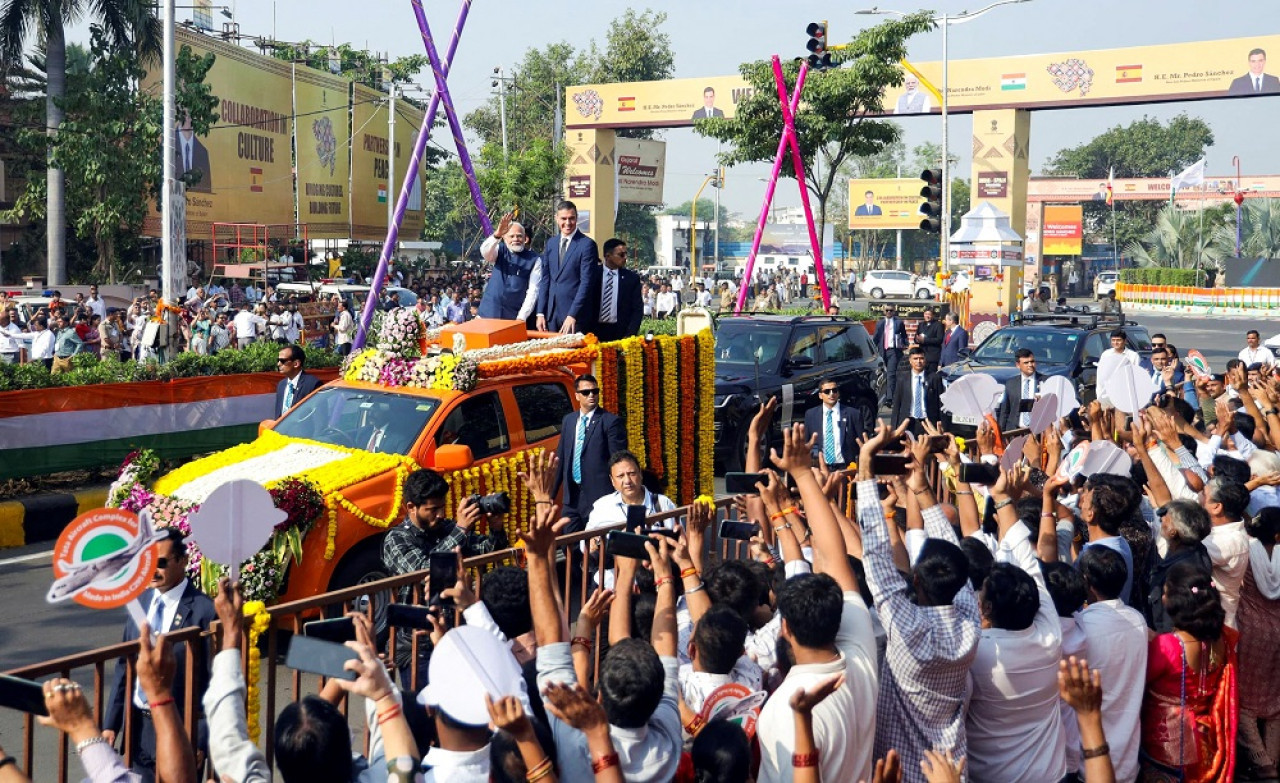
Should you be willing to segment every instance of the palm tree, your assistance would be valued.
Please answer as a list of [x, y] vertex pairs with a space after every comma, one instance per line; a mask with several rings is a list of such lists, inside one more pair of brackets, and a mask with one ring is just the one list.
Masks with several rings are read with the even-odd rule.
[[[24, 47], [33, 31], [43, 39], [47, 77], [47, 88], [45, 97], [46, 131], [50, 137], [55, 136], [64, 116], [60, 103], [66, 92], [67, 52], [64, 27], [89, 14], [100, 24], [116, 46], [138, 46], [143, 53], [156, 54], [160, 39], [158, 20], [150, 0], [6, 0], [0, 10], [0, 68], [6, 71], [21, 66]], [[47, 170], [46, 218], [48, 284], [66, 283], [65, 235], [66, 231], [65, 196], [65, 176], [61, 169], [49, 166]]]
[[1149, 233], [1139, 241], [1130, 244], [1126, 249], [1126, 253], [1134, 258], [1140, 266], [1188, 269], [1205, 267], [1218, 264], [1222, 258], [1221, 248], [1213, 239], [1213, 225], [1202, 233], [1199, 223], [1201, 216], [1194, 212], [1187, 212], [1167, 205], [1159, 212], [1155, 225]]
[[[1280, 198], [1249, 199], [1242, 205], [1241, 238], [1241, 257], [1253, 259], [1280, 259]], [[1235, 221], [1231, 220], [1216, 232], [1215, 241], [1224, 257], [1235, 256]]]

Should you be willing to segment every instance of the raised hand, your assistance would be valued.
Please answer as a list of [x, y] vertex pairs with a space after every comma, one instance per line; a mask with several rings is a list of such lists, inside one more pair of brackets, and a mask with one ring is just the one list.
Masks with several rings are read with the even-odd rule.
[[819, 682], [810, 689], [798, 689], [794, 691], [789, 701], [790, 706], [795, 712], [810, 713], [820, 703], [837, 690], [845, 683], [845, 675], [841, 673], [827, 678]]
[[958, 759], [953, 759], [951, 751], [941, 753], [931, 749], [926, 749], [921, 764], [921, 769], [928, 783], [958, 783], [962, 782], [966, 759], [962, 756]]
[[1060, 697], [1078, 713], [1099, 713], [1101, 709], [1102, 695], [1101, 676], [1098, 670], [1089, 670], [1087, 661], [1070, 655], [1069, 659], [1061, 661], [1058, 676]]
[[219, 619], [222, 631], [222, 650], [240, 650], [244, 623], [243, 607], [244, 599], [239, 583], [232, 585], [228, 577], [222, 577], [218, 583], [218, 590], [214, 601], [215, 611]]
[[598, 628], [606, 615], [614, 599], [614, 591], [600, 588], [596, 588], [581, 610], [578, 620], [580, 627], [584, 624], [592, 629]]
[[783, 451], [780, 456], [775, 448], [771, 450], [771, 460], [778, 469], [794, 474], [802, 474], [809, 471], [813, 465], [811, 451], [816, 440], [816, 435], [812, 438], [806, 437], [805, 427], [801, 424], [795, 424], [783, 430]]
[[587, 732], [607, 728], [607, 718], [602, 706], [580, 685], [571, 686], [559, 683], [549, 683], [543, 691], [546, 709], [562, 722], [580, 731]]
[[559, 459], [555, 453], [544, 449], [530, 454], [528, 458], [528, 471], [518, 473], [518, 477], [525, 483], [536, 502], [551, 502], [553, 498], [553, 490], [559, 466]]
[[751, 437], [761, 442], [765, 440], [768, 430], [779, 403], [777, 397], [770, 397], [767, 401], [761, 404], [751, 421], [748, 433]]
[[556, 537], [571, 522], [568, 517], [556, 519], [557, 509], [552, 505], [539, 503], [536, 507], [535, 515], [528, 531], [520, 531], [517, 535], [524, 544], [530, 557], [549, 557], [554, 550]]
[[515, 696], [507, 696], [495, 701], [491, 697], [486, 690], [484, 695], [487, 708], [494, 726], [500, 730], [506, 731], [513, 736], [525, 736], [533, 733], [532, 725], [525, 714], [520, 700]]
[[509, 212], [503, 214], [495, 231], [495, 235], [499, 237], [504, 237], [511, 225], [513, 218], [513, 213]]
[[137, 662], [137, 677], [147, 701], [154, 702], [162, 700], [170, 693], [176, 669], [176, 661], [171, 645], [164, 636], [158, 637], [158, 643], [152, 644], [152, 633], [147, 623], [144, 623], [139, 636], [140, 650]]

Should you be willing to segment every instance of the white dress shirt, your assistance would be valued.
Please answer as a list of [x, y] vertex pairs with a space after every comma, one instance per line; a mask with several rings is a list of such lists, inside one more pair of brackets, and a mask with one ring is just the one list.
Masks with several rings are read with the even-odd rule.
[[838, 402], [832, 406], [826, 406], [825, 401], [821, 410], [822, 415], [822, 419], [819, 424], [821, 430], [823, 441], [823, 451], [825, 451], [825, 447], [826, 427], [829, 419], [834, 413], [834, 419], [832, 428], [835, 454], [839, 456], [844, 454], [841, 436], [841, 408]]
[[999, 544], [995, 560], [1017, 564], [1033, 578], [1039, 591], [1040, 607], [1031, 626], [1019, 632], [994, 628], [984, 629], [971, 672], [972, 694], [966, 723], [968, 742], [968, 767], [970, 780], [1009, 783], [1043, 783], [1060, 780], [1066, 773], [1065, 740], [1060, 714], [1057, 676], [1061, 657], [1062, 629], [1029, 540], [1030, 530], [1022, 525], [1014, 525]]
[[1226, 614], [1226, 625], [1236, 629], [1236, 617], [1244, 575], [1249, 563], [1249, 538], [1244, 529], [1244, 521], [1214, 526], [1203, 542], [1213, 564], [1213, 581], [1220, 591], [1222, 604]]
[[36, 333], [33, 339], [30, 358], [34, 361], [52, 358], [54, 355], [56, 336], [52, 329], [46, 328]]
[[1269, 348], [1260, 345], [1257, 349], [1246, 348], [1240, 351], [1238, 357], [1246, 368], [1255, 363], [1275, 363], [1275, 357], [1273, 353]]
[[835, 641], [840, 654], [832, 662], [794, 666], [763, 707], [757, 726], [761, 757], [758, 783], [791, 783], [793, 779], [792, 756], [795, 745], [795, 718], [788, 701], [796, 690], [810, 688], [833, 675], [845, 673], [845, 684], [814, 708], [812, 718], [816, 747], [821, 749], [819, 761], [822, 780], [834, 781], [870, 780], [874, 762], [875, 712], [878, 684], [875, 636], [869, 612], [859, 592], [850, 591], [843, 594], [843, 606]]
[[0, 353], [13, 354], [19, 353], [22, 343], [20, 336], [23, 334], [22, 329], [12, 321], [4, 327], [0, 327]]
[[1148, 643], [1146, 626], [1143, 615], [1117, 599], [1097, 602], [1088, 606], [1076, 615], [1076, 619], [1086, 638], [1086, 655], [1090, 668], [1100, 670], [1103, 694], [1102, 717], [1104, 732], [1111, 751], [1117, 782], [1130, 783], [1137, 779], [1139, 771], [1138, 757], [1141, 741], [1139, 724], [1145, 685]]
[[[1079, 772], [1083, 764], [1080, 732], [1074, 709], [1060, 698], [1059, 707], [1064, 735], [1065, 756], [1068, 772]], [[1066, 660], [1073, 656], [1084, 659], [1087, 644], [1084, 632], [1079, 626], [1077, 617], [1058, 617], [1063, 635], [1061, 658]]]

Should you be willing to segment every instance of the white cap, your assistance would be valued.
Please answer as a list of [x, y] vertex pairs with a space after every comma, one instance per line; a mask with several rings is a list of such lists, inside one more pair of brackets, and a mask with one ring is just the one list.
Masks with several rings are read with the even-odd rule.
[[484, 697], [486, 693], [495, 701], [506, 696], [519, 694], [523, 680], [521, 670], [510, 650], [492, 633], [474, 626], [460, 626], [446, 633], [432, 652], [429, 669], [429, 684], [418, 694], [417, 701], [425, 706], [438, 708], [460, 723], [476, 726], [489, 725], [490, 718]]

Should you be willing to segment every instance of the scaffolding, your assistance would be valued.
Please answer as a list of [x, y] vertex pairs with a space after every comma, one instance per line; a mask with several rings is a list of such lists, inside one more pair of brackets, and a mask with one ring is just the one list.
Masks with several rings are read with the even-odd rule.
[[307, 224], [276, 224], [216, 223], [212, 224], [213, 267], [209, 281], [224, 279], [249, 280], [252, 284], [275, 285], [281, 282], [308, 282], [310, 278], [308, 270], [310, 247]]

